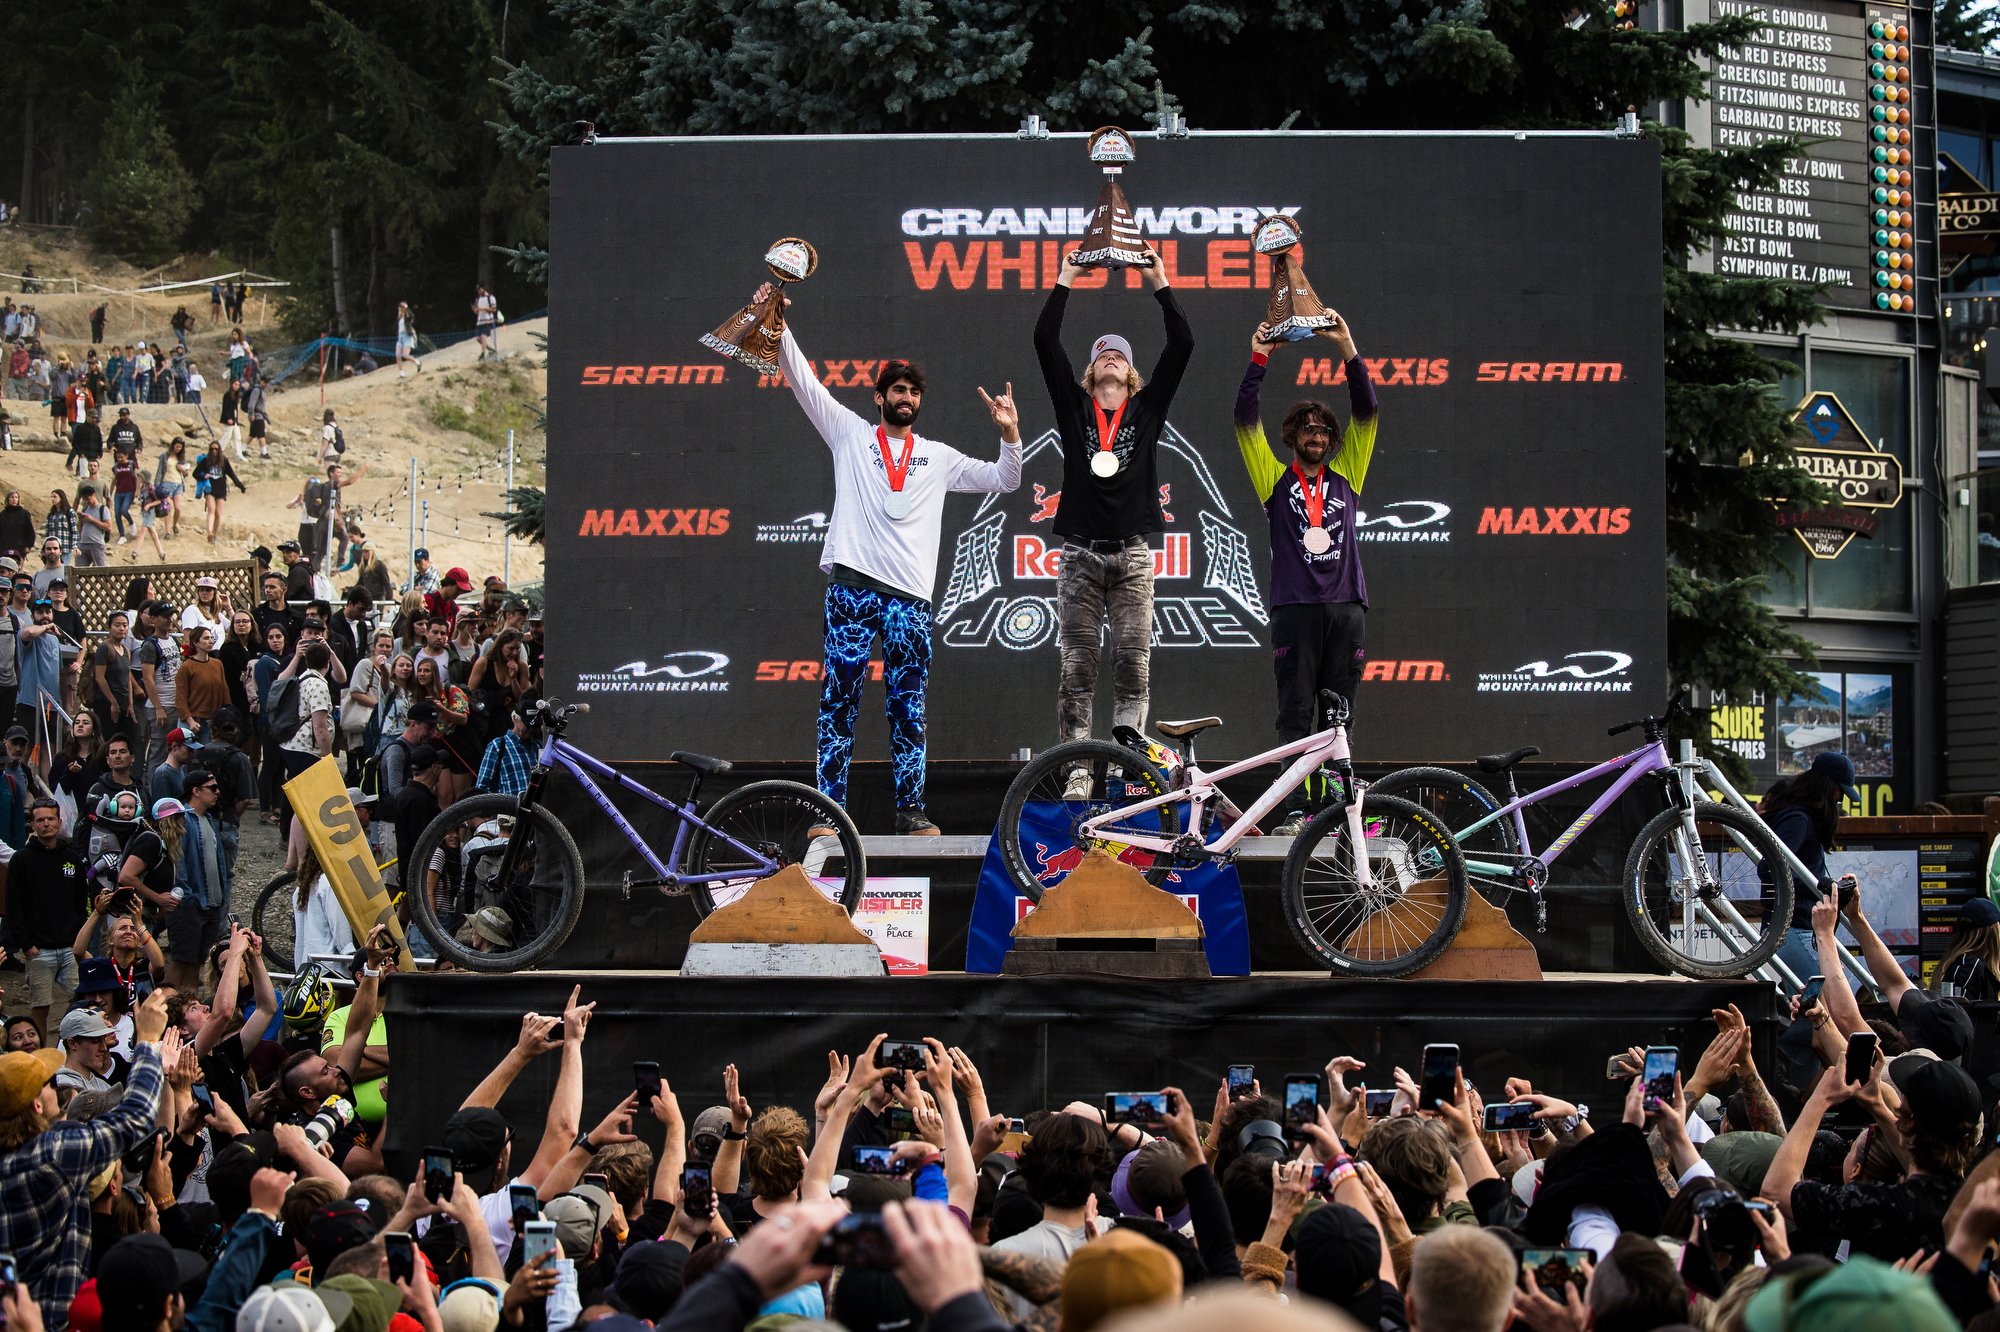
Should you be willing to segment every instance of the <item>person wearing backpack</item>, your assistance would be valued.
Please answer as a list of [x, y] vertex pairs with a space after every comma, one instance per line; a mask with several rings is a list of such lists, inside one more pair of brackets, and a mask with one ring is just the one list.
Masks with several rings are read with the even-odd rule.
[[327, 478], [314, 477], [306, 480], [299, 494], [285, 506], [301, 510], [296, 547], [304, 562], [318, 568], [325, 554], [325, 536], [328, 517], [333, 505], [334, 485], [330, 478], [337, 469], [329, 466]]
[[324, 409], [320, 443], [315, 460], [323, 465], [343, 455], [347, 451], [343, 433], [337, 422], [334, 408]]
[[227, 869], [232, 873], [238, 854], [241, 816], [256, 794], [256, 776], [248, 758], [239, 747], [242, 724], [240, 715], [233, 706], [219, 709], [209, 719], [210, 742], [193, 753], [198, 766], [214, 775], [221, 787], [220, 796], [213, 812]]
[[380, 753], [364, 763], [359, 784], [364, 793], [379, 796], [385, 806], [399, 794], [409, 778], [411, 756], [419, 746], [436, 743], [439, 732], [437, 723], [441, 714], [434, 703], [419, 700], [409, 706], [407, 724], [401, 733], [384, 745]]
[[[289, 781], [332, 752], [335, 713], [327, 674], [332, 654], [323, 640], [302, 641], [291, 664], [274, 680], [269, 696], [271, 734], [277, 737], [284, 769], [282, 781]], [[288, 799], [281, 799], [279, 808], [281, 837], [289, 841], [291, 809]]]

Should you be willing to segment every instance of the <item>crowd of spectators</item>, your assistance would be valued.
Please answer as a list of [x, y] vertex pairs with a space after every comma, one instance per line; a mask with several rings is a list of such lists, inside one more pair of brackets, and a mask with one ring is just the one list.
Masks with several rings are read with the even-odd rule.
[[[1164, 1087], [1155, 1107], [1107, 1116], [1108, 1096], [1037, 1110], [942, 1040], [868, 1041], [828, 1054], [825, 1082], [809, 1106], [751, 1105], [734, 1069], [634, 1066], [636, 1089], [586, 1092], [584, 1050], [595, 1006], [574, 989], [560, 1015], [523, 1014], [514, 1043], [442, 1123], [398, 1126], [399, 1152], [384, 1148], [394, 1102], [382, 989], [396, 975], [386, 928], [365, 940], [350, 1007], [272, 989], [256, 936], [232, 927], [205, 977], [178, 976], [133, 1003], [124, 983], [152, 943], [139, 926], [114, 928], [91, 1000], [63, 1020], [63, 1049], [38, 1049], [34, 1023], [10, 1023], [0, 1067], [0, 1247], [16, 1264], [5, 1312], [13, 1328], [117, 1332], [235, 1328], [237, 1332], [549, 1332], [726, 1332], [794, 1326], [801, 1332], [1312, 1328], [1399, 1332], [1863, 1332], [1938, 1332], [1996, 1324], [2000, 1291], [1988, 1269], [2000, 1228], [2000, 1164], [1985, 1117], [1992, 1096], [1961, 1067], [1972, 1033], [1965, 1003], [1903, 979], [1848, 894], [1845, 921], [1862, 942], [1875, 986], [1858, 997], [1833, 964], [1760, 1068], [1751, 1027], [1734, 1007], [1714, 1012], [1714, 1033], [1668, 1076], [1643, 1073], [1653, 1050], [1617, 1051], [1593, 1101], [1507, 1074], [1504, 1050], [1479, 1056], [1487, 1086], [1409, 1053], [1422, 1078], [1342, 1054], [1280, 1099], [1250, 1075], [1201, 1094]], [[539, 1139], [522, 1141], [498, 1107], [519, 1075], [550, 1054], [559, 1060]], [[667, 1071], [722, 1095], [688, 1117]], [[1836, 908], [1830, 899], [1812, 917], [1825, 963], [1834, 963]]]

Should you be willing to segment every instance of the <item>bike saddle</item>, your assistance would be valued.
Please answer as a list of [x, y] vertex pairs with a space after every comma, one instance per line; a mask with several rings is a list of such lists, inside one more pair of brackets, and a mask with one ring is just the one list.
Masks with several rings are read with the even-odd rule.
[[1503, 772], [1521, 761], [1539, 755], [1542, 751], [1536, 746], [1528, 745], [1506, 753], [1476, 757], [1474, 761], [1476, 767], [1483, 772], [1490, 773]]
[[729, 772], [732, 766], [729, 761], [684, 751], [675, 751], [669, 756], [672, 761], [681, 763], [707, 775], [717, 775]]
[[1197, 719], [1174, 721], [1160, 721], [1155, 723], [1155, 729], [1164, 736], [1177, 739], [1192, 736], [1212, 727], [1223, 725], [1222, 718], [1212, 716]]

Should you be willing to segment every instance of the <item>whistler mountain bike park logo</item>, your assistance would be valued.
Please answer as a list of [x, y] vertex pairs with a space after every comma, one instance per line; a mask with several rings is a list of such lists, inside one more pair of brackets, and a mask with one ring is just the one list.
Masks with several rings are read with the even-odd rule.
[[797, 545], [824, 545], [830, 517], [825, 513], [818, 511], [797, 516], [788, 522], [756, 525], [754, 539], [757, 543]]
[[1417, 499], [1396, 501], [1381, 506], [1379, 511], [1362, 510], [1356, 526], [1358, 540], [1362, 543], [1414, 543], [1437, 544], [1450, 542], [1452, 534], [1448, 521], [1452, 512], [1451, 507], [1438, 501]]
[[713, 651], [691, 650], [668, 654], [656, 666], [645, 660], [630, 662], [605, 671], [578, 674], [576, 690], [582, 693], [606, 693], [727, 692], [730, 686], [725, 674], [731, 661], [727, 655]]
[[1478, 676], [1477, 692], [1515, 693], [1579, 693], [1632, 692], [1632, 682], [1626, 675], [1635, 658], [1625, 653], [1606, 650], [1590, 650], [1570, 654], [1554, 662], [1547, 660], [1532, 661], [1505, 671], [1482, 673]]

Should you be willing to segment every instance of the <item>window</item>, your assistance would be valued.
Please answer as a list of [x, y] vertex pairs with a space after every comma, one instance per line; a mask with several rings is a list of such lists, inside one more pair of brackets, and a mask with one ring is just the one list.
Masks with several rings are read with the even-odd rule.
[[[1893, 509], [1878, 511], [1881, 523], [1872, 539], [1856, 537], [1836, 559], [1814, 562], [1811, 606], [1817, 611], [1850, 610], [1904, 613], [1912, 609], [1913, 547], [1912, 499], [1906, 495]], [[1832, 391], [1883, 451], [1896, 457], [1907, 471], [1911, 467], [1910, 364], [1909, 359], [1815, 350], [1811, 362], [1811, 391]]]

